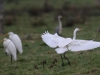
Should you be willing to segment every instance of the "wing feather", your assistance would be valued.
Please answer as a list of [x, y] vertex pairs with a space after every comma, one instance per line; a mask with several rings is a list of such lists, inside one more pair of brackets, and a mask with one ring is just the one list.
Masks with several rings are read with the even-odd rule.
[[41, 35], [42, 39], [49, 47], [53, 48], [57, 47], [56, 40], [53, 34], [48, 33], [50, 32], [46, 32]]
[[76, 40], [72, 42], [68, 45], [68, 49], [72, 51], [82, 51], [94, 49], [98, 47], [100, 47], [100, 42], [98, 42], [90, 40]]
[[72, 43], [72, 39], [70, 38], [64, 38], [60, 37], [58, 38], [57, 39], [57, 43], [58, 47], [64, 47], [70, 43], [71, 41]]
[[54, 48], [58, 46], [59, 47], [64, 47], [69, 44], [72, 40], [71, 38], [64, 38], [60, 36], [59, 37], [57, 33], [53, 34], [50, 34], [48, 31], [46, 32], [41, 35], [42, 39], [46, 44], [52, 48]]
[[22, 47], [22, 43], [18, 35], [16, 34], [12, 35], [10, 35], [9, 38], [14, 44], [20, 54], [22, 54], [23, 50]]
[[13, 42], [10, 42], [7, 48], [13, 57], [14, 60], [17, 60], [16, 49], [15, 44], [14, 46]]

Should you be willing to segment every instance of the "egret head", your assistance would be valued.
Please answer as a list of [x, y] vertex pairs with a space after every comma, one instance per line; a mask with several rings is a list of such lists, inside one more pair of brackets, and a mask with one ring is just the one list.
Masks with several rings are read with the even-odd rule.
[[7, 40], [7, 38], [3, 38], [5, 39], [0, 40], [0, 42], [3, 42]]
[[15, 34], [13, 32], [9, 32], [8, 35], [10, 35]]
[[75, 28], [75, 30], [76, 32], [81, 30], [83, 29], [77, 28]]
[[4, 40], [0, 40], [4, 42], [5, 41], [7, 41], [7, 38], [2, 39]]
[[2, 39], [5, 41], [8, 39], [6, 38]]
[[61, 16], [60, 14], [58, 17], [59, 19], [63, 17]]

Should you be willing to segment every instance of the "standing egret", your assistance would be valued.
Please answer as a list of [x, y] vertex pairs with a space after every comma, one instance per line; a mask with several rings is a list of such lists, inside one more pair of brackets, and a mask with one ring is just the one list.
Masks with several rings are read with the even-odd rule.
[[62, 31], [62, 23], [60, 19], [63, 17], [60, 15], [59, 14], [58, 19], [59, 25], [56, 27], [55, 32], [56, 33], [59, 35], [61, 35]]
[[[68, 42], [67, 38], [66, 40], [64, 40], [65, 38], [58, 36], [58, 34], [57, 33], [53, 34], [50, 34], [48, 31], [44, 33], [41, 35], [42, 40], [50, 47], [52, 48], [56, 48], [58, 46], [62, 46]], [[66, 42], [64, 44], [60, 45], [59, 41], [58, 43], [57, 40], [62, 42]], [[62, 41], [63, 38], [64, 41]], [[66, 59], [65, 55], [64, 56]], [[62, 60], [62, 55], [61, 58]], [[60, 41], [60, 39], [61, 39], [61, 40]], [[58, 53], [58, 50], [57, 51]], [[70, 65], [70, 62], [69, 63]]]
[[65, 47], [66, 46], [70, 44], [70, 42], [72, 42], [76, 37], [76, 32], [81, 30], [83, 29], [75, 28], [74, 32], [73, 33], [73, 40], [70, 38], [58, 38], [58, 40], [56, 40], [57, 44], [58, 47], [60, 47], [55, 49], [55, 52], [56, 50], [57, 54], [60, 54], [62, 61], [62, 66], [64, 66], [63, 58], [62, 57], [62, 53], [64, 57], [68, 62], [69, 65], [70, 63], [70, 62], [66, 56], [65, 55], [65, 54], [67, 50]]
[[[78, 29], [77, 28], [75, 32], [74, 30], [74, 34], [73, 32], [74, 36], [72, 40], [71, 38], [70, 41], [67, 45], [66, 43], [63, 47], [56, 48], [55, 51], [59, 54], [61, 54], [62, 52], [62, 54], [69, 50], [73, 52], [80, 51], [90, 50], [94, 49], [98, 47], [100, 47], [100, 42], [95, 41], [91, 40], [77, 40], [76, 37], [76, 33]], [[62, 42], [58, 42], [61, 44], [62, 44]], [[63, 64], [63, 60], [62, 58], [62, 62]], [[64, 42], [63, 41], [63, 43], [64, 43]]]
[[[78, 30], [78, 29], [77, 27], [74, 31], [73, 36], [74, 34], [73, 39], [70, 39], [70, 42], [67, 44], [64, 44], [64, 42], [63, 43], [64, 45], [61, 47], [58, 48], [67, 48], [68, 50], [75, 51], [81, 51], [90, 50], [95, 48], [100, 47], [100, 42], [95, 41], [91, 40], [80, 40], [76, 39], [76, 33]], [[62, 45], [62, 42], [59, 42], [60, 45]]]
[[[76, 28], [73, 33], [73, 39], [69, 38], [64, 38], [57, 35], [56, 34], [56, 38], [54, 33], [54, 35], [49, 33], [50, 32], [45, 32], [42, 36], [43, 41], [49, 46], [53, 45], [54, 46], [55, 45], [54, 49], [55, 48], [57, 48], [54, 50], [59, 54], [60, 54], [62, 61], [62, 65], [64, 65], [62, 57], [62, 54], [64, 54], [64, 58], [66, 58], [67, 59], [69, 64], [71, 63], [69, 61], [65, 56], [66, 51], [71, 50], [72, 52], [79, 51], [90, 50], [95, 48], [100, 47], [100, 42], [95, 41], [91, 40], [77, 40], [76, 37], [76, 32], [82, 30], [78, 28]], [[55, 47], [60, 47], [58, 48]]]
[[11, 56], [11, 65], [12, 63], [12, 58], [16, 61], [17, 60], [16, 49], [15, 45], [13, 43], [10, 39], [4, 38], [3, 46], [4, 46], [5, 51], [7, 55]]
[[[58, 36], [56, 32], [54, 35], [49, 33], [48, 31], [44, 33], [43, 34], [42, 36], [41, 34], [42, 39], [49, 47], [54, 48], [58, 47], [61, 48], [65, 46], [71, 42], [73, 40], [70, 38], [64, 38], [60, 36]], [[62, 54], [64, 54], [64, 58], [67, 59], [69, 65], [70, 63], [67, 57], [65, 56], [66, 48], [63, 50], [59, 50], [58, 48], [54, 50], [59, 54], [60, 54], [62, 61], [62, 65], [64, 65], [62, 57]], [[77, 27], [74, 31], [74, 35], [73, 39], [75, 39], [76, 35], [75, 35], [77, 31], [82, 30], [78, 28]]]
[[21, 55], [23, 53], [22, 44], [21, 40], [18, 35], [13, 33], [14, 32], [9, 32], [8, 35], [9, 35], [9, 39], [13, 42], [18, 52], [17, 53], [19, 52]]

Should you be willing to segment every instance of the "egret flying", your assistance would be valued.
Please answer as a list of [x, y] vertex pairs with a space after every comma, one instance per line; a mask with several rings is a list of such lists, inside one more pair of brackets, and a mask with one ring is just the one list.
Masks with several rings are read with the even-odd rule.
[[17, 59], [16, 48], [12, 41], [10, 39], [4, 38], [3, 46], [4, 46], [5, 51], [7, 55], [11, 56], [11, 65], [12, 63], [12, 57], [13, 59], [14, 60], [16, 61]]
[[13, 33], [14, 32], [9, 32], [8, 35], [9, 35], [9, 39], [13, 42], [18, 52], [16, 52], [22, 54], [23, 53], [22, 44], [21, 40], [18, 35]]
[[60, 15], [59, 14], [58, 19], [59, 25], [56, 27], [55, 32], [56, 33], [59, 35], [61, 35], [62, 31], [62, 23], [60, 19], [63, 17]]

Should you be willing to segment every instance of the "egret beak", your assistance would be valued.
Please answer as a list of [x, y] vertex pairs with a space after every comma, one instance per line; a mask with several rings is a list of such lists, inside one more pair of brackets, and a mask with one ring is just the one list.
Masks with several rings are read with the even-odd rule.
[[62, 16], [59, 17], [62, 18]]
[[82, 30], [84, 29], [79, 29], [79, 31]]
[[61, 14], [60, 16], [59, 14], [58, 18], [62, 18]]
[[7, 34], [9, 33], [5, 34], [3, 35], [5, 36], [9, 35]]
[[4, 40], [0, 40], [0, 42], [4, 42]]

